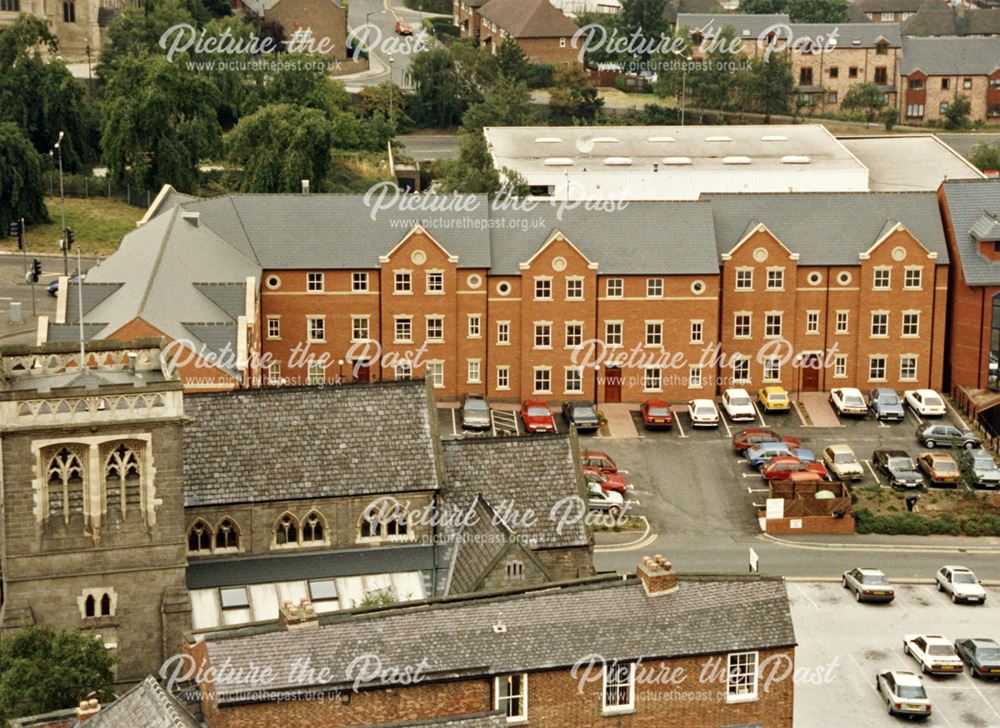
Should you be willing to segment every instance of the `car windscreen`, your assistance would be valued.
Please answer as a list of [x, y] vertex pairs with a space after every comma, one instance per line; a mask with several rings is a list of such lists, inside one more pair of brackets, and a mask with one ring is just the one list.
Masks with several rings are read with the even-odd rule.
[[709, 406], [699, 406], [695, 408], [695, 414], [699, 416], [706, 417], [713, 417], [717, 415], [713, 407]]
[[923, 687], [918, 685], [898, 685], [897, 683], [896, 693], [900, 698], [909, 699], [926, 699], [926, 693]]
[[965, 572], [957, 572], [953, 574], [953, 580], [955, 583], [968, 584], [973, 584], [977, 583], [975, 576], [973, 574]]
[[854, 396], [846, 396], [843, 401], [846, 406], [855, 406], [859, 407], [864, 406], [864, 401], [860, 397]]
[[745, 407], [750, 406], [750, 400], [745, 397], [732, 397], [729, 401], [732, 406]]
[[884, 405], [899, 405], [899, 399], [895, 394], [889, 393], [887, 394], [880, 394], [878, 397], [878, 403]]
[[995, 467], [995, 461], [988, 455], [973, 456], [973, 463], [974, 467], [991, 469]]
[[933, 644], [928, 645], [927, 654], [933, 656], [950, 656], [954, 655], [954, 648], [948, 644]]
[[851, 464], [856, 462], [856, 458], [850, 453], [836, 453], [834, 456], [834, 461], [838, 464]]
[[932, 465], [936, 471], [942, 473], [957, 473], [958, 469], [956, 463], [949, 461], [939, 460]]
[[924, 399], [924, 404], [931, 407], [943, 407], [943, 403], [941, 399], [931, 396], [929, 396]]
[[914, 461], [910, 458], [890, 458], [888, 464], [890, 469], [902, 471], [906, 471], [917, 470]]
[[470, 399], [465, 402], [464, 409], [472, 411], [480, 411], [484, 412], [489, 410], [488, 406], [485, 400], [475, 399]]
[[980, 660], [989, 661], [1000, 661], [1000, 648], [986, 647], [988, 648], [981, 648], [977, 650], [976, 655]]
[[665, 407], [651, 407], [647, 410], [651, 416], [662, 417], [667, 417], [670, 413], [669, 409]]
[[767, 398], [773, 401], [785, 401], [787, 398], [785, 394], [781, 393], [770, 393]]
[[868, 585], [888, 585], [889, 583], [885, 576], [880, 574], [861, 574], [861, 583]]
[[575, 417], [583, 419], [596, 419], [597, 416], [594, 410], [588, 406], [577, 406], [572, 410]]
[[551, 412], [547, 409], [542, 407], [528, 407], [528, 415], [534, 417], [545, 417], [550, 416]]

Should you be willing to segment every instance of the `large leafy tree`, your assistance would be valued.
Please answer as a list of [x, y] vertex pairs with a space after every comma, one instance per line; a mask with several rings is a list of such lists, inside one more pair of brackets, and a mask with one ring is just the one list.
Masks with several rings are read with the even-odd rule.
[[788, 0], [741, 0], [739, 7], [739, 12], [747, 14], [775, 14], [787, 12], [788, 6]]
[[4, 638], [0, 643], [0, 721], [5, 723], [12, 718], [43, 713], [76, 706], [84, 698], [95, 697], [103, 703], [114, 699], [112, 669], [114, 659], [94, 635], [67, 630], [57, 630], [44, 626], [32, 626]]
[[616, 16], [619, 32], [627, 38], [637, 37], [644, 46], [643, 51], [638, 53], [634, 60], [647, 60], [650, 54], [649, 44], [656, 44], [668, 35], [668, 27], [664, 13], [667, 0], [623, 0], [621, 12]]
[[594, 123], [603, 107], [603, 99], [599, 98], [597, 88], [590, 84], [584, 72], [579, 66], [574, 64], [559, 70], [554, 78], [555, 84], [550, 93], [550, 119], [554, 124]]
[[836, 23], [848, 21], [848, 0], [788, 0], [788, 12], [792, 22], [803, 23]]
[[[108, 42], [103, 45], [98, 68], [98, 74], [105, 78], [111, 74], [120, 59], [137, 56], [146, 53], [164, 53], [170, 48], [175, 36], [169, 35], [165, 38], [166, 49], [161, 48], [160, 42], [169, 29], [184, 25], [197, 28], [196, 20], [185, 4], [175, 0], [158, 0], [154, 4], [147, 2], [144, 7], [131, 7], [123, 11], [121, 15], [112, 22], [107, 31]], [[187, 36], [177, 36], [178, 42], [186, 40]]]
[[784, 55], [775, 54], [768, 61], [760, 60], [754, 61], [741, 84], [741, 92], [745, 99], [744, 108], [759, 113], [765, 114], [769, 120], [771, 115], [789, 113], [796, 93], [790, 63]]
[[886, 104], [884, 92], [876, 85], [872, 83], [855, 84], [849, 89], [842, 102], [842, 108], [849, 111], [859, 111], [863, 113], [866, 120], [866, 124], [870, 124], [878, 118], [879, 113]]
[[738, 78], [735, 72], [727, 70], [733, 57], [723, 50], [730, 48], [735, 35], [734, 27], [726, 25], [720, 32], [719, 40], [706, 55], [706, 63], [700, 64], [687, 74], [686, 85], [687, 94], [690, 99], [688, 106], [693, 104], [705, 109], [718, 110], [728, 110], [736, 107], [737, 101]]
[[967, 97], [960, 95], [954, 101], [950, 103], [945, 113], [946, 122], [944, 127], [950, 130], [955, 130], [967, 128], [970, 124], [971, 103]]
[[1000, 144], [996, 144], [990, 145], [982, 142], [976, 144], [972, 149], [969, 158], [972, 163], [981, 170], [1000, 170]]
[[29, 224], [48, 222], [49, 218], [44, 202], [44, 186], [42, 158], [19, 127], [11, 122], [0, 122], [0, 234], [6, 234], [11, 222], [23, 218]]

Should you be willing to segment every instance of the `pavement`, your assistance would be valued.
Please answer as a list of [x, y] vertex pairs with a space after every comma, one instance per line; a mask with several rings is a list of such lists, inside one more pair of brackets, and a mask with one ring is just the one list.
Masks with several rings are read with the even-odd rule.
[[609, 434], [611, 438], [635, 438], [639, 437], [631, 411], [635, 405], [621, 404], [606, 404], [599, 407], [607, 419]]
[[806, 422], [805, 426], [810, 427], [837, 428], [843, 426], [836, 414], [828, 404], [828, 394], [824, 392], [801, 392], [797, 398], [797, 404], [801, 409], [800, 413], [804, 418]]

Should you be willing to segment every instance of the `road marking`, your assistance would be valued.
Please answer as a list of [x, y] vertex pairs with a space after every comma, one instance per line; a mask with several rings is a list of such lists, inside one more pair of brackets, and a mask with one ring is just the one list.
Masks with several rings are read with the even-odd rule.
[[748, 460], [745, 458], [740, 458], [735, 461], [739, 464], [744, 464], [748, 463]]
[[674, 420], [681, 434], [678, 436], [681, 438], [686, 438], [688, 437], [685, 433], [680, 421], [680, 413], [677, 413], [677, 416], [675, 416]]
[[452, 427], [454, 436], [457, 437], [459, 433], [458, 434], [457, 424], [456, 409], [452, 408], [451, 410]]
[[742, 473], [742, 478], [749, 478], [762, 479], [764, 478], [763, 474], [759, 473]]
[[496, 424], [494, 414], [494, 410], [490, 409], [491, 432], [493, 437], [497, 436], [496, 428]]
[[882, 484], [881, 480], [875, 471], [870, 461], [866, 459], [861, 461], [867, 466], [869, 471], [875, 479], [877, 483], [881, 486]]
[[[992, 711], [1000, 719], [1000, 713], [990, 700], [988, 700], [975, 683], [975, 677], [967, 676], [970, 681], [971, 687], [981, 699]], [[964, 675], [964, 668], [963, 673]]]
[[751, 494], [759, 492], [769, 492], [769, 489], [756, 489], [748, 487], [747, 490], [749, 495], [750, 494]]
[[801, 585], [797, 584], [795, 586], [799, 591], [812, 606], [818, 610], [822, 609], [809, 597], [809, 596], [805, 590], [803, 589]]
[[919, 415], [915, 410], [908, 406], [906, 411], [913, 416], [916, 420], [918, 425], [923, 425], [924, 422]]
[[758, 407], [756, 402], [750, 401], [756, 413], [760, 420], [762, 427], [766, 427], [768, 426], [764, 419], [763, 411]]
[[724, 412], [720, 412], [720, 419], [726, 430], [729, 439], [733, 438], [732, 437], [732, 431], [728, 423], [726, 416]]

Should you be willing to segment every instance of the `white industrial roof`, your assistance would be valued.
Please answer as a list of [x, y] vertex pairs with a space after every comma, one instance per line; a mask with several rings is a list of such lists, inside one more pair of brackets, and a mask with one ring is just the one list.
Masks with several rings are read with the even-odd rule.
[[932, 134], [915, 134], [911, 135], [882, 135], [859, 137], [842, 137], [838, 140], [859, 159], [869, 170], [869, 182], [872, 191], [936, 191], [946, 180], [980, 179], [985, 177], [978, 169], [948, 145]]

